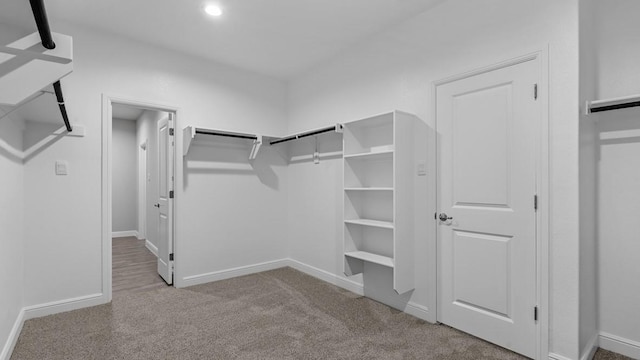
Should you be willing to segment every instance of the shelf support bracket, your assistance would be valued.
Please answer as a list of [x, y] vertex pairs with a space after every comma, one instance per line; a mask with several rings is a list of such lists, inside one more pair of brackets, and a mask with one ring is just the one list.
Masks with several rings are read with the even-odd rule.
[[190, 148], [192, 142], [195, 136], [195, 128], [192, 126], [188, 126], [183, 129], [183, 156], [187, 155]]
[[253, 142], [253, 144], [251, 152], [249, 156], [249, 160], [255, 160], [261, 147], [263, 143], [262, 135], [256, 135], [256, 139]]

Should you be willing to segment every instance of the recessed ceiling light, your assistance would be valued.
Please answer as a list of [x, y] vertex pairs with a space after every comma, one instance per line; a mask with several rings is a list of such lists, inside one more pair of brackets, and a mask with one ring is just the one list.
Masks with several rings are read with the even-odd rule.
[[204, 11], [208, 14], [216, 17], [222, 15], [222, 10], [219, 6], [215, 5], [207, 5], [206, 7], [205, 5]]

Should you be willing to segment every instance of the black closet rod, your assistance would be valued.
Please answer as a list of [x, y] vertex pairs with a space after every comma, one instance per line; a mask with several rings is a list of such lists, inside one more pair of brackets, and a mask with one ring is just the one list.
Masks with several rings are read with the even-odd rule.
[[54, 49], [56, 45], [53, 40], [43, 0], [30, 0], [32, 10], [43, 46], [48, 49]]
[[[45, 48], [50, 50], [55, 48], [56, 46], [53, 40], [43, 0], [30, 0], [31, 7], [41, 40], [42, 44]], [[72, 131], [65, 105], [60, 81], [56, 81], [53, 85], [59, 108], [67, 131], [70, 132]]]
[[54, 87], [55, 93], [60, 111], [66, 128], [68, 132], [72, 132], [72, 128], [69, 121], [68, 116], [65, 105], [60, 81], [56, 81], [53, 85]]
[[209, 135], [227, 137], [246, 139], [248, 139], [257, 140], [257, 136], [253, 135], [247, 135], [231, 133], [221, 132], [211, 131], [200, 129], [196, 129], [195, 133], [198, 134]]
[[590, 110], [591, 114], [592, 113], [607, 111], [621, 109], [640, 106], [640, 101], [633, 101], [631, 102], [623, 103], [611, 105], [607, 105], [599, 107], [592, 107]]
[[284, 142], [298, 139], [323, 133], [333, 131], [335, 131], [337, 126], [341, 126], [340, 125], [337, 125], [333, 126], [309, 132], [291, 136], [276, 140], [270, 142], [270, 145], [273, 145]]

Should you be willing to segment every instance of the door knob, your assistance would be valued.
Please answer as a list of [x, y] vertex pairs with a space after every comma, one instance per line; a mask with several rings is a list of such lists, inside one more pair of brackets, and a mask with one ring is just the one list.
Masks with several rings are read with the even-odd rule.
[[155, 207], [159, 208], [160, 206], [160, 204], [158, 203], [153, 205], [155, 206], [153, 207]]
[[439, 220], [444, 222], [445, 221], [454, 219], [452, 218], [454, 217], [450, 217], [445, 213], [440, 213], [439, 216]]

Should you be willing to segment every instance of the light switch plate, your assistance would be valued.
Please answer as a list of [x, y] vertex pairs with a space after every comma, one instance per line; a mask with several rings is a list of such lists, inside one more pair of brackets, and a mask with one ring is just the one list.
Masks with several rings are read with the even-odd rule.
[[67, 175], [68, 173], [68, 162], [66, 161], [56, 161], [55, 166], [56, 175]]

